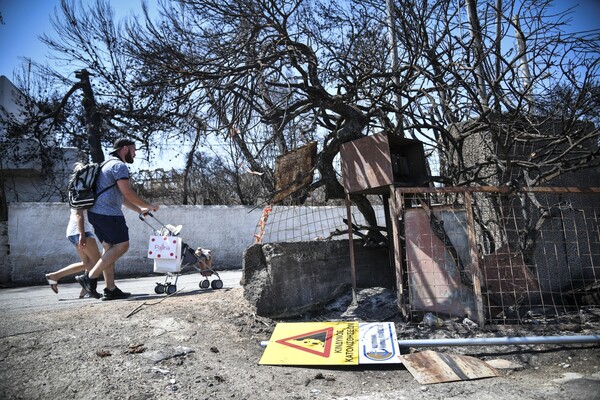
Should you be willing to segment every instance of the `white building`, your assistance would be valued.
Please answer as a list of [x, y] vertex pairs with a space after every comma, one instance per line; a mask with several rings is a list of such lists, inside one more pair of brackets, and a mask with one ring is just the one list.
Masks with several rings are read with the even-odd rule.
[[[6, 220], [7, 204], [11, 202], [36, 202], [65, 201], [66, 187], [73, 164], [78, 160], [79, 152], [77, 148], [53, 148], [50, 142], [42, 143], [38, 139], [21, 135], [17, 138], [10, 135], [8, 131], [8, 121], [12, 119], [17, 121], [22, 119], [21, 115], [22, 105], [25, 95], [16, 88], [9, 79], [4, 76], [0, 76], [0, 220]], [[42, 153], [47, 155], [45, 161]]]

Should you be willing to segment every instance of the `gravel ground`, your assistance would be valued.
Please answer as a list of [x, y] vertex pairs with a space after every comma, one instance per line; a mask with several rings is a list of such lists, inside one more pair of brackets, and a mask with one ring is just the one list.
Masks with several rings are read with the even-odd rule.
[[[0, 290], [0, 398], [5, 399], [277, 399], [495, 399], [598, 399], [600, 391], [600, 346], [596, 344], [434, 348], [439, 352], [474, 356], [484, 360], [500, 359], [513, 362], [512, 368], [502, 369], [502, 377], [421, 386], [403, 365], [342, 368], [267, 366], [257, 365], [263, 352], [259, 342], [269, 339], [277, 321], [257, 316], [243, 297], [243, 289], [226, 285], [222, 290], [186, 290], [169, 297], [150, 294], [136, 295], [127, 300], [107, 302], [90, 299], [77, 300], [77, 285], [62, 285], [59, 300], [46, 287]], [[439, 329], [405, 324], [394, 320], [400, 338], [425, 338], [532, 334], [536, 336], [557, 333], [538, 329], [534, 332], [507, 330], [499, 333], [483, 332], [457, 324], [447, 324]], [[600, 333], [599, 324], [587, 323], [559, 334], [595, 335]], [[331, 310], [327, 315], [306, 317], [302, 320], [328, 320], [337, 318]]]

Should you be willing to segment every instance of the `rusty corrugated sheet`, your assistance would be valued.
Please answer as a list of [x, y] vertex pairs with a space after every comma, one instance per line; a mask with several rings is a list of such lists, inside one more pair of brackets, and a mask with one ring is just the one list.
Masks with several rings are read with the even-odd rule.
[[275, 166], [275, 194], [271, 200], [272, 205], [278, 203], [292, 194], [308, 188], [313, 180], [313, 172], [317, 151], [317, 142], [311, 142], [306, 145], [285, 154], [277, 158]]

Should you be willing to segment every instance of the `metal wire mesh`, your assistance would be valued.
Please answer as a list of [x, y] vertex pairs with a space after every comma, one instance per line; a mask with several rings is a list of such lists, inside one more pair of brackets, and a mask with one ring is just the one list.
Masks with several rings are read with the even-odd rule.
[[[317, 240], [336, 240], [348, 238], [348, 229], [346, 221], [347, 212], [345, 207], [337, 206], [268, 206], [263, 209], [262, 217], [255, 230], [255, 242], [260, 243], [295, 242]], [[358, 226], [366, 226], [365, 217], [353, 206], [351, 210], [353, 223]], [[384, 221], [383, 210], [380, 206], [375, 208], [378, 221]]]
[[[404, 299], [410, 320], [420, 321], [425, 313], [430, 312], [442, 318], [484, 320], [484, 324], [524, 324], [581, 323], [600, 320], [600, 195], [597, 191], [570, 191], [565, 188], [546, 188], [531, 192], [489, 188], [479, 193], [476, 188], [439, 190], [432, 188], [396, 188], [402, 195], [399, 230], [401, 253], [400, 265], [389, 266], [402, 273]], [[345, 206], [267, 206], [256, 228], [255, 241], [259, 243], [291, 242], [348, 238]], [[351, 207], [352, 223], [363, 228], [366, 224], [365, 219], [355, 207]], [[389, 225], [383, 206], [374, 206], [379, 226]]]
[[[407, 300], [411, 315], [417, 319], [425, 310], [446, 318], [477, 318], [476, 308], [478, 299], [483, 307], [485, 322], [489, 324], [582, 322], [588, 309], [600, 306], [600, 252], [599, 217], [600, 209], [597, 193], [554, 193], [550, 190], [542, 193], [473, 193], [471, 210], [473, 218], [470, 224], [464, 193], [432, 193], [406, 196], [416, 207], [407, 207], [403, 212], [405, 234], [407, 283], [409, 296]], [[474, 249], [469, 242], [470, 229], [473, 235]], [[476, 289], [478, 284], [481, 289], [480, 295]]]

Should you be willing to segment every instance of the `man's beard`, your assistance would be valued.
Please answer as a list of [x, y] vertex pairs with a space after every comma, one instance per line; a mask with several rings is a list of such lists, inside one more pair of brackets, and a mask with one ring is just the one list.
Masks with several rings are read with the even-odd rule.
[[132, 164], [134, 161], [134, 159], [132, 155], [128, 152], [124, 157], [124, 162]]

